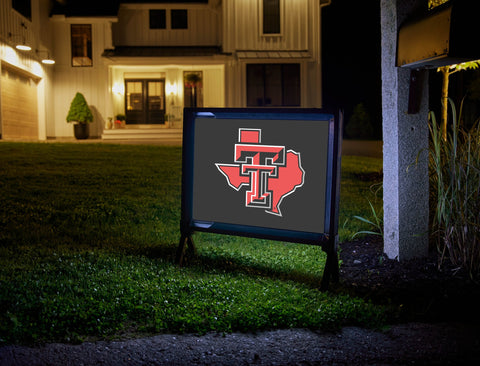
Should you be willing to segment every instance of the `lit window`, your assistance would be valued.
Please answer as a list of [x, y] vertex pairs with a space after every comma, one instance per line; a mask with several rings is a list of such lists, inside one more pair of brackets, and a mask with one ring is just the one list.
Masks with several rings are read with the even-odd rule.
[[76, 67], [89, 66], [93, 66], [92, 55], [92, 29], [91, 25], [77, 24], [71, 24], [71, 42], [72, 62], [72, 66]]

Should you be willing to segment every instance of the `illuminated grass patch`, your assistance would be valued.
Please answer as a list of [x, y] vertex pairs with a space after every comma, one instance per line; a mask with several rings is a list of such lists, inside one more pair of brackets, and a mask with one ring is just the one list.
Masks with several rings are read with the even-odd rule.
[[[181, 147], [82, 144], [0, 143], [0, 187], [2, 194], [0, 209], [0, 342], [77, 341], [93, 338], [112, 338], [162, 332], [253, 331], [261, 329], [299, 327], [331, 329], [350, 324], [373, 326], [380, 324], [384, 315], [383, 309], [349, 296], [323, 293], [318, 290], [325, 259], [320, 247], [208, 234], [195, 234], [199, 255], [181, 269], [173, 262], [179, 238], [181, 165]], [[368, 215], [368, 203], [358, 196], [368, 184], [353, 188], [355, 181], [350, 170], [360, 166], [373, 171], [378, 168], [378, 161], [351, 162], [348, 156], [344, 159], [346, 187], [342, 187], [342, 194], [349, 198], [348, 208], [342, 202], [340, 223], [347, 221], [344, 231], [356, 231], [345, 215]]]

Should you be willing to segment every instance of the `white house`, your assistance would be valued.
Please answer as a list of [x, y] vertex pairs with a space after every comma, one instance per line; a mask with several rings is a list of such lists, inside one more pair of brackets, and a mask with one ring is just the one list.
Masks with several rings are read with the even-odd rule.
[[[247, 0], [115, 1], [101, 2], [102, 8], [90, 0], [0, 0], [0, 47], [1, 71], [0, 94], [0, 130], [2, 139], [28, 139], [73, 138], [73, 127], [65, 121], [70, 104], [77, 91], [84, 95], [94, 115], [94, 121], [90, 126], [90, 137], [119, 138], [160, 138], [181, 132], [183, 108], [187, 106], [212, 107], [321, 107], [321, 8], [331, 0]], [[110, 129], [109, 119], [116, 120], [117, 115], [126, 115], [126, 123], [119, 129]], [[18, 44], [30, 44], [31, 50], [16, 50]], [[52, 64], [41, 63], [47, 59], [56, 61]]]

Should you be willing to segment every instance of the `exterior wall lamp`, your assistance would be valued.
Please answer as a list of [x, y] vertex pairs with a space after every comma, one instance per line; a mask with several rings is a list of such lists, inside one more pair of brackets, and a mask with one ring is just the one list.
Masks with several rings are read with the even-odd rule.
[[[8, 34], [8, 35], [10, 39], [12, 39], [15, 44], [15, 48], [22, 51], [31, 51], [32, 49], [30, 45], [26, 42], [26, 40], [25, 36], [17, 35], [15, 35], [11, 33]], [[16, 41], [14, 40], [20, 40], [18, 41], [14, 42]]]
[[166, 89], [167, 94], [170, 95], [176, 95], [178, 91], [177, 84], [175, 83], [169, 83], [171, 84], [167, 84]]
[[[36, 50], [37, 55], [41, 58], [41, 62], [44, 64], [51, 65], [55, 64], [55, 60], [50, 56], [49, 51], [40, 50]], [[46, 57], [42, 57], [41, 54], [46, 54]]]

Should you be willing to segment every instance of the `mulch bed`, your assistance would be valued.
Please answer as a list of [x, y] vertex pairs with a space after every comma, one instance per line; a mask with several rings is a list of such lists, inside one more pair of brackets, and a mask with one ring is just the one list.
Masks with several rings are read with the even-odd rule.
[[426, 258], [404, 261], [390, 260], [383, 252], [383, 239], [377, 235], [364, 238], [340, 244], [340, 283], [337, 289], [371, 300], [375, 303], [390, 305], [393, 309], [397, 309], [393, 321], [403, 322], [408, 321], [458, 321], [479, 322], [480, 318], [478, 314], [480, 307], [480, 284], [474, 281], [462, 270], [446, 262], [439, 270], [437, 253], [433, 252]]

